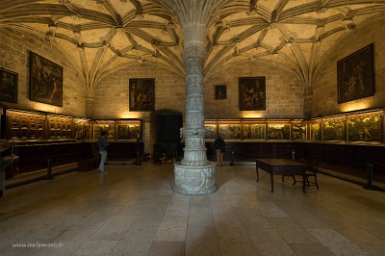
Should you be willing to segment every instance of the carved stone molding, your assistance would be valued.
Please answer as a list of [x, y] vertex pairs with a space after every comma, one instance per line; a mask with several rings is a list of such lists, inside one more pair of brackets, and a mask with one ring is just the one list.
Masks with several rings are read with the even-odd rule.
[[203, 166], [187, 166], [179, 164], [174, 164], [175, 182], [173, 188], [176, 192], [195, 195], [202, 194], [208, 194], [212, 193], [216, 191], [217, 187], [215, 179], [215, 163], [209, 162]]

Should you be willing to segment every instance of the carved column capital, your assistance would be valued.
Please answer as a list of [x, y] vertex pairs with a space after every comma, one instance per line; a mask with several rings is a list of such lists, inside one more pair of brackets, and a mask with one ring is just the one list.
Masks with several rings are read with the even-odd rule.
[[184, 60], [188, 60], [190, 58], [199, 58], [203, 59], [204, 58], [206, 54], [206, 50], [203, 44], [193, 44], [188, 47], [184, 49], [183, 54], [183, 58]]

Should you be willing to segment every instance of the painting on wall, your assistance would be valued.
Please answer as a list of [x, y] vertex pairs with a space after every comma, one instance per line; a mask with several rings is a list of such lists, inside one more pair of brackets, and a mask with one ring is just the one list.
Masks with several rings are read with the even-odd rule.
[[30, 79], [30, 100], [61, 107], [63, 106], [63, 68], [59, 65], [52, 62], [30, 51], [30, 67], [29, 71]]
[[100, 138], [100, 135], [102, 131], [106, 131], [107, 133], [107, 139], [111, 140], [115, 140], [115, 122], [111, 121], [99, 121], [93, 124], [93, 139], [96, 140]]
[[373, 96], [375, 91], [374, 72], [374, 61], [373, 59], [374, 45], [370, 44], [345, 58], [337, 62], [338, 90], [338, 103], [342, 103], [366, 97]]
[[226, 85], [216, 85], [215, 88], [215, 99], [218, 100], [222, 100], [227, 98], [227, 89]]
[[310, 137], [311, 140], [322, 140], [321, 125], [321, 121], [319, 120], [315, 120], [311, 122], [310, 127], [311, 132]]
[[217, 137], [217, 125], [218, 124], [214, 123], [205, 122], [204, 127], [205, 125], [206, 133], [206, 139], [216, 139]]
[[266, 110], [266, 81], [265, 77], [240, 77], [239, 80], [239, 107], [241, 111], [254, 110]]
[[290, 140], [290, 124], [288, 123], [270, 123], [267, 125], [268, 129], [267, 127], [268, 133], [267, 131], [268, 137], [268, 139], [277, 140]]
[[129, 79], [129, 111], [154, 111], [154, 78], [146, 78], [144, 79]]
[[131, 121], [127, 121], [118, 123], [116, 126], [116, 136], [117, 140], [127, 140], [136, 141], [141, 139], [142, 138], [142, 134], [141, 121], [139, 120], [133, 120]]
[[298, 122], [300, 123], [292, 123], [292, 139], [295, 140], [306, 140], [307, 136], [307, 127], [306, 123]]
[[348, 140], [351, 141], [377, 142], [382, 142], [382, 117], [381, 112], [377, 114], [372, 114], [352, 116], [348, 118], [347, 125], [348, 123]]
[[73, 122], [74, 122], [74, 136], [75, 140], [84, 140], [91, 139], [92, 137], [92, 125], [90, 121], [86, 119], [75, 118]]
[[323, 134], [323, 139], [326, 140], [345, 140], [345, 120], [342, 118], [339, 118], [335, 119], [327, 119], [323, 120], [322, 124]]
[[244, 123], [242, 127], [243, 127], [243, 137], [244, 139], [248, 139], [265, 140], [266, 138], [266, 124], [264, 123]]
[[14, 72], [1, 68], [0, 69], [0, 101], [4, 101], [8, 102], [17, 103], [18, 85], [18, 74]]
[[229, 123], [222, 123], [218, 125], [218, 136], [220, 136], [224, 139], [234, 140], [241, 139], [241, 127], [240, 123], [233, 123], [227, 122]]

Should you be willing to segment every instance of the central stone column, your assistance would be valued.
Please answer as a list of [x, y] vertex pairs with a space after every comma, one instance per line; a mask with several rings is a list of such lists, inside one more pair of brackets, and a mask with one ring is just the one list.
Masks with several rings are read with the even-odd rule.
[[174, 164], [175, 182], [173, 187], [175, 191], [186, 194], [208, 194], [214, 192], [217, 187], [215, 181], [215, 168], [216, 164], [207, 160], [205, 144], [205, 140], [206, 130], [204, 126], [204, 104], [203, 81], [203, 62], [205, 54], [204, 41], [204, 25], [194, 23], [184, 27], [185, 42], [183, 56], [185, 65], [186, 77], [186, 91], [185, 95], [186, 101], [186, 121], [185, 123], [186, 127], [181, 129], [185, 142], [184, 155], [182, 162]]

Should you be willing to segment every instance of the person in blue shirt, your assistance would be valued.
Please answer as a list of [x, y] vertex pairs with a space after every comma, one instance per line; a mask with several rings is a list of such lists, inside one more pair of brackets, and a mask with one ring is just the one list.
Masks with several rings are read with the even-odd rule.
[[107, 148], [109, 144], [107, 141], [107, 133], [106, 131], [102, 131], [99, 139], [97, 145], [98, 143], [98, 148], [100, 156], [99, 172], [105, 172], [105, 168], [104, 168], [107, 157]]

